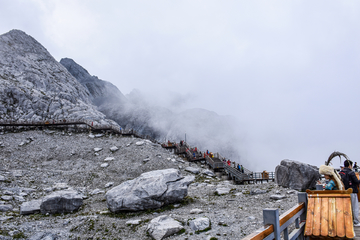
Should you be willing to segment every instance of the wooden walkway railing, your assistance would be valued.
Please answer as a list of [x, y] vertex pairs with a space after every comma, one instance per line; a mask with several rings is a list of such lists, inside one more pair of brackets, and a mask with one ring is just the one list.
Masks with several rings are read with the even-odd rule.
[[155, 143], [159, 143], [157, 140], [148, 135], [144, 136], [140, 134], [136, 131], [132, 129], [125, 129], [125, 130], [118, 126], [109, 124], [107, 125], [102, 125], [88, 119], [77, 120], [69, 119], [60, 119], [55, 120], [49, 120], [32, 122], [22, 121], [0, 121], [0, 127], [55, 127], [60, 128], [58, 127], [71, 126], [84, 125], [92, 130], [97, 131], [108, 131], [119, 134], [124, 135], [131, 135], [140, 138], [149, 140]]
[[[281, 233], [283, 233], [284, 239], [289, 240], [300, 239], [304, 239], [304, 233], [306, 216], [307, 202], [307, 193], [298, 193], [298, 204], [284, 213], [279, 217], [279, 209], [264, 209], [263, 212], [264, 227], [243, 238], [243, 240], [257, 240], [264, 239], [268, 240], [273, 239], [280, 240]], [[288, 227], [294, 223], [295, 223], [295, 229], [289, 234]]]

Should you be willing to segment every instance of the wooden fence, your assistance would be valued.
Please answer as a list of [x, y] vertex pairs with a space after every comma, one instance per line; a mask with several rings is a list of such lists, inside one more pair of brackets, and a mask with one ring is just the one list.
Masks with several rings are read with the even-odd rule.
[[[298, 204], [281, 215], [279, 217], [279, 208], [274, 209], [272, 208], [267, 209], [263, 209], [263, 217], [264, 227], [243, 238], [245, 240], [257, 240], [264, 239], [268, 240], [272, 239], [279, 240], [281, 239], [281, 233], [283, 233], [284, 240], [304, 239], [304, 234], [306, 217], [307, 201], [307, 193], [298, 193]], [[289, 234], [289, 227], [293, 224], [295, 225], [295, 229]]]

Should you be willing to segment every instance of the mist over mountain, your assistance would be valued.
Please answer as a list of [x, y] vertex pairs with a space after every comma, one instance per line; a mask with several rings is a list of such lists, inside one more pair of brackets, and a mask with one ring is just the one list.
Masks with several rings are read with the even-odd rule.
[[0, 36], [0, 120], [25, 121], [36, 121], [65, 119], [82, 120], [89, 120], [103, 124], [117, 124], [112, 121], [105, 119], [105, 115], [97, 110], [91, 103], [90, 94], [60, 63], [56, 61], [44, 47], [33, 38], [20, 30], [13, 30]]
[[[110, 83], [93, 76], [84, 68], [71, 59], [67, 58], [63, 58], [60, 62], [90, 93], [90, 97], [93, 104], [97, 106], [97, 109], [126, 129], [134, 129], [144, 135], [148, 135], [161, 141], [170, 140], [178, 141], [187, 137], [187, 141], [192, 145], [204, 150], [219, 152], [226, 157], [230, 157], [239, 162], [240, 155], [238, 150], [239, 138], [236, 133], [235, 127], [236, 125], [234, 117], [228, 116], [220, 116], [214, 112], [203, 109], [189, 109], [176, 113], [167, 108], [157, 105], [152, 97], [144, 94], [140, 90], [135, 89], [125, 96], [121, 92], [117, 87]], [[169, 102], [176, 103], [178, 100], [169, 98]]]

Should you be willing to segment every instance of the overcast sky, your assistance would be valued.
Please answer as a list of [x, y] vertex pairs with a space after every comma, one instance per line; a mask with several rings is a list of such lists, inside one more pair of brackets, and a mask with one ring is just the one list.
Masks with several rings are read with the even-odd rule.
[[[359, 110], [360, 90], [360, 1], [297, 1], [247, 1], [186, 1], [50, 0], [0, 0], [0, 34], [5, 33], [13, 29], [19, 29], [34, 37], [59, 61], [63, 57], [71, 58], [95, 75], [116, 85], [126, 95], [134, 88], [153, 94], [165, 104], [174, 98], [183, 103], [180, 109], [198, 107], [214, 111], [221, 115], [231, 115], [236, 116], [244, 144], [240, 147], [243, 158], [255, 169], [273, 171], [282, 159], [291, 159], [320, 166], [334, 150], [346, 153], [352, 160], [360, 162], [360, 114]], [[340, 166], [340, 160], [334, 159], [335, 167]]]

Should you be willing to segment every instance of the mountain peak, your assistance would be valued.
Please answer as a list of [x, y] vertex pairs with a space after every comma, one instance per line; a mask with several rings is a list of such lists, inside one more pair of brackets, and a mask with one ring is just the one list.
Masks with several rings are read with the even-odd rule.
[[23, 31], [14, 29], [4, 34], [0, 35], [0, 48], [4, 51], [10, 51], [16, 53], [21, 53], [22, 55], [26, 53], [30, 53], [40, 55], [52, 58], [52, 57], [44, 47], [37, 41], [32, 37], [24, 32]]

